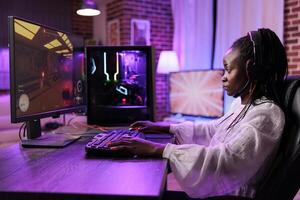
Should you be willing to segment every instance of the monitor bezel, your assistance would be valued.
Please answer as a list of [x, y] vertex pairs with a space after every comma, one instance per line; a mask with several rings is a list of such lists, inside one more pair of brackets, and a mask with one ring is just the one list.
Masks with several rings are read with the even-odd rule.
[[189, 114], [174, 112], [171, 111], [171, 86], [170, 79], [173, 73], [174, 74], [185, 73], [194, 72], [198, 72], [213, 71], [217, 71], [223, 73], [224, 73], [224, 70], [222, 69], [193, 69], [191, 70], [183, 70], [174, 72], [170, 72], [169, 74], [168, 81], [168, 90], [169, 92], [168, 96], [169, 100], [169, 112], [171, 115], [175, 115], [179, 114], [183, 116], [192, 117], [199, 117], [211, 119], [215, 119], [223, 116], [224, 115], [225, 97], [225, 92], [223, 88], [222, 102], [222, 106], [223, 108], [222, 110], [222, 114], [219, 116], [213, 116], [197, 115]]
[[[147, 75], [147, 79], [146, 81], [148, 89], [147, 90], [147, 97], [150, 101], [147, 101], [146, 109], [148, 110], [149, 114], [149, 119], [147, 120], [155, 120], [155, 107], [156, 103], [155, 86], [156, 79], [155, 72], [155, 50], [153, 46], [147, 45], [143, 46], [139, 45], [135, 46], [122, 45], [116, 46], [105, 46], [89, 45], [91, 46], [86, 46], [85, 51], [85, 55], [86, 57], [85, 62], [87, 62], [87, 61], [89, 57], [89, 51], [93, 50], [100, 51], [108, 50], [109, 51], [135, 50], [139, 50], [147, 52], [148, 57], [147, 58], [147, 65], [150, 65], [150, 67], [147, 67], [146, 71]], [[110, 126], [117, 125], [128, 125], [126, 122], [124, 123], [113, 122], [109, 123], [104, 122], [100, 124], [101, 123], [95, 123], [95, 120], [93, 120], [90, 114], [91, 106], [89, 99], [90, 98], [87, 98], [87, 120], [88, 124], [94, 124]], [[90, 92], [89, 89], [89, 78], [88, 69], [86, 69], [87, 73], [87, 97], [88, 97]], [[137, 109], [137, 106], [133, 106], [130, 108], [124, 108], [123, 110], [136, 109]], [[113, 106], [111, 109], [118, 109], [122, 110], [120, 106], [119, 108]], [[103, 108], [109, 108], [109, 106], [103, 106]], [[87, 63], [86, 64], [88, 67]]]
[[[44, 118], [51, 117], [57, 117], [62, 114], [70, 113], [75, 112], [85, 112], [86, 110], [86, 106], [84, 103], [81, 105], [74, 105], [70, 107], [61, 108], [37, 113], [34, 113], [22, 116], [17, 116], [17, 112], [16, 105], [17, 105], [16, 98], [16, 85], [14, 77], [16, 69], [15, 64], [15, 45], [14, 47], [15, 42], [14, 25], [14, 20], [17, 19], [30, 23], [56, 31], [57, 31], [76, 37], [81, 37], [83, 42], [82, 43], [84, 46], [84, 42], [82, 37], [71, 33], [54, 28], [35, 22], [15, 16], [8, 16], [9, 43], [8, 44], [9, 49], [10, 71], [10, 98], [11, 118], [11, 122], [14, 123], [24, 122], [28, 121], [37, 120]], [[86, 75], [86, 69], [84, 66], [85, 73]]]

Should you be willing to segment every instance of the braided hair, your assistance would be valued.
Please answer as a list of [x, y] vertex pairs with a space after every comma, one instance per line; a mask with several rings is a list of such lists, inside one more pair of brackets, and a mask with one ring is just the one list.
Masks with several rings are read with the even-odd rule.
[[[243, 119], [251, 105], [256, 105], [255, 100], [264, 96], [270, 101], [272, 101], [282, 108], [283, 108], [283, 85], [286, 77], [288, 65], [285, 49], [278, 37], [271, 29], [257, 29], [259, 30], [250, 32], [245, 36], [240, 38], [233, 43], [231, 47], [233, 49], [238, 49], [240, 53], [239, 62], [240, 66], [245, 65], [249, 61], [250, 65], [247, 69], [246, 68], [250, 84], [249, 91], [249, 100], [244, 108], [228, 127], [230, 129]], [[254, 33], [256, 37], [255, 40], [252, 38]]]

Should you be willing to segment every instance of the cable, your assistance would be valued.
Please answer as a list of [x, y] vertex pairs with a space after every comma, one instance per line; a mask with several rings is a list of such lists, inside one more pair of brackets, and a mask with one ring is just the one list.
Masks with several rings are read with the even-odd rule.
[[[24, 136], [24, 139], [27, 134], [27, 123], [24, 123], [25, 125], [23, 129], [23, 138]], [[27, 135], [27, 137], [28, 137], [28, 136]]]
[[24, 129], [25, 123], [22, 123], [22, 124], [19, 129], [19, 138], [22, 142], [23, 140], [21, 134], [23, 127]]
[[96, 125], [90, 125], [83, 123], [79, 122], [75, 122], [72, 124], [70, 125], [74, 127], [75, 128], [79, 128], [75, 125], [78, 124], [83, 127], [88, 128], [95, 129], [101, 131], [107, 131], [108, 129], [108, 128]]
[[66, 116], [67, 115], [63, 114], [63, 125], [66, 125]]
[[67, 125], [70, 125], [71, 121], [78, 117], [77, 114], [76, 116], [71, 118], [71, 119], [68, 120]]

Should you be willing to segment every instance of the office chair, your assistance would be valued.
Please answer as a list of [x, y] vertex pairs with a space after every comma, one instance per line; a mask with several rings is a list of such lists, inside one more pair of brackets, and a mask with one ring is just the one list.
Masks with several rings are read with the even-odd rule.
[[[300, 142], [299, 144], [300, 136], [300, 79], [296, 80], [290, 79], [292, 80], [287, 80], [285, 88], [284, 105], [285, 110], [286, 120], [284, 131], [282, 137], [280, 146], [276, 157], [274, 161], [272, 166], [264, 176], [261, 183], [256, 196], [253, 200], [292, 200], [298, 191], [300, 187]], [[248, 198], [238, 197], [227, 197], [223, 197], [207, 198], [206, 200], [245, 200]]]
[[[256, 197], [254, 199], [236, 196], [222, 196], [205, 198], [200, 200], [293, 200], [300, 187], [300, 79], [296, 80], [287, 80], [285, 88], [284, 105], [286, 118], [286, 122], [279, 149], [272, 166], [264, 176], [258, 189]], [[170, 196], [176, 199], [189, 199], [188, 197], [178, 193], [175, 193]]]
[[293, 200], [293, 199], [300, 187], [300, 142], [299, 144], [300, 136], [300, 79], [296, 80], [288, 81], [286, 86], [284, 104], [285, 109], [286, 121], [284, 132], [282, 136], [281, 143], [277, 156], [271, 169], [267, 175], [266, 175], [263, 183], [258, 191], [258, 196], [254, 199], [261, 200]]

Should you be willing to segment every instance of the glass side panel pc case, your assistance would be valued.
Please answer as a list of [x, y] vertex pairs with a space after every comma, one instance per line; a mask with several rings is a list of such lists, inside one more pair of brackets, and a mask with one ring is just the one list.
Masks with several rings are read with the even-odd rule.
[[89, 124], [106, 125], [128, 125], [137, 120], [153, 120], [154, 116], [154, 102], [155, 98], [154, 91], [154, 79], [153, 50], [151, 46], [91, 46], [86, 48], [87, 75], [88, 92], [87, 93], [88, 98], [87, 119]]
[[36, 23], [16, 17], [8, 17], [9, 32], [10, 66], [11, 110], [11, 120], [13, 123], [22, 122], [33, 122], [37, 121], [37, 128], [40, 119], [45, 117], [58, 116], [63, 113], [79, 111], [85, 111], [86, 107], [86, 88], [85, 84], [86, 80], [86, 76], [84, 64], [84, 45], [83, 38]]
[[221, 78], [224, 70], [198, 70], [196, 71], [183, 71], [170, 73], [169, 80], [169, 87], [170, 110], [172, 114], [179, 114], [191, 116], [199, 116], [203, 117], [214, 118], [223, 116], [224, 98], [224, 93]]

